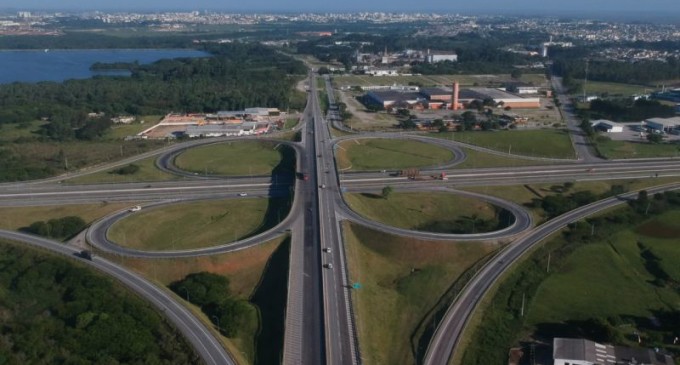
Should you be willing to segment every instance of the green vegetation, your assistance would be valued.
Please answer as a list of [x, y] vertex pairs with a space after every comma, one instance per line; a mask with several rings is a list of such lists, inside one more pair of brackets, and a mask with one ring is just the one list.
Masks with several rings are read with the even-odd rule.
[[139, 172], [140, 168], [138, 165], [134, 164], [130, 164], [116, 169], [112, 171], [112, 173], [120, 175], [131, 175], [135, 174]]
[[364, 193], [358, 194], [345, 194], [345, 199], [351, 208], [367, 218], [400, 228], [443, 233], [477, 233], [491, 231], [505, 227], [513, 222], [514, 218], [506, 211], [479, 200], [449, 193], [427, 192], [419, 192], [415, 193], [388, 193], [389, 197], [385, 199], [384, 195]]
[[[627, 336], [636, 331], [642, 338], [644, 347], [661, 347], [680, 355], [680, 346], [670, 344], [664, 339], [673, 338], [680, 327], [680, 311], [677, 305], [680, 299], [677, 287], [680, 277], [676, 261], [680, 254], [677, 230], [673, 223], [680, 213], [680, 194], [673, 192], [649, 196], [643, 191], [626, 207], [598, 217], [572, 224], [564, 233], [538, 248], [512, 271], [496, 289], [490, 304], [483, 308], [484, 321], [475, 328], [463, 359], [464, 364], [483, 364], [505, 362], [508, 349], [529, 338], [544, 341], [557, 337], [585, 337], [597, 341], [638, 347], [637, 341]], [[525, 316], [521, 315], [522, 300], [526, 301]]]
[[145, 209], [114, 224], [109, 231], [109, 238], [124, 246], [138, 249], [155, 251], [209, 247], [246, 238], [267, 230], [279, 223], [289, 212], [290, 198], [241, 198], [212, 201], [204, 201], [178, 204]]
[[138, 171], [130, 175], [122, 175], [115, 172], [120, 168], [88, 174], [65, 180], [66, 183], [77, 184], [111, 183], [122, 182], [144, 182], [163, 181], [176, 180], [182, 178], [176, 175], [164, 172], [158, 169], [155, 164], [157, 157], [152, 157], [136, 161], [134, 165], [139, 167]]
[[628, 98], [623, 99], [612, 99], [608, 100], [598, 99], [591, 101], [587, 109], [579, 109], [578, 114], [584, 119], [607, 119], [615, 121], [624, 121], [637, 122], [654, 117], [671, 117], [675, 116], [675, 107], [666, 105], [654, 100], [639, 99], [635, 100]]
[[[198, 257], [163, 259], [123, 258], [111, 254], [109, 258], [163, 285], [169, 285], [182, 280], [189, 275], [201, 272], [208, 272], [229, 278], [232, 299], [245, 301], [259, 313], [254, 322], [250, 321], [237, 328], [235, 337], [221, 337], [225, 345], [240, 362], [259, 364], [279, 364], [281, 355], [283, 338], [283, 327], [287, 297], [287, 280], [290, 238], [284, 236], [247, 249], [229, 253]], [[212, 324], [217, 330], [217, 320], [203, 313], [199, 308], [192, 308], [202, 321]], [[187, 293], [179, 288], [179, 297], [186, 299]]]
[[[0, 86], [0, 124], [11, 124], [30, 127], [37, 119], [46, 121], [29, 135], [23, 135], [10, 144], [0, 146], [0, 181], [28, 180], [55, 175], [62, 172], [128, 156], [139, 150], [139, 145], [152, 146], [149, 141], [116, 142], [117, 151], [112, 153], [103, 143], [115, 137], [142, 129], [142, 125], [120, 126], [111, 131], [112, 117], [119, 114], [138, 115], [153, 115], [164, 114], [171, 110], [191, 112], [214, 112], [218, 110], [235, 110], [255, 106], [303, 108], [303, 104], [290, 106], [291, 100], [303, 102], [292, 89], [298, 80], [290, 74], [306, 74], [306, 69], [302, 63], [261, 45], [236, 43], [228, 45], [206, 45], [204, 49], [214, 57], [162, 60], [150, 65], [131, 64], [132, 76], [74, 80], [62, 83], [17, 83]], [[88, 153], [71, 154], [71, 150], [89, 148]], [[104, 116], [90, 117], [90, 112], [102, 112]], [[225, 89], [223, 85], [247, 85], [247, 87], [233, 87]], [[42, 153], [34, 153], [33, 149], [43, 149]], [[50, 145], [54, 151], [45, 151]]]
[[637, 142], [623, 141], [614, 141], [608, 138], [595, 137], [595, 146], [599, 155], [608, 159], [646, 158], [661, 157], [677, 157], [680, 153], [680, 144], [676, 143], [663, 143], [655, 144], [644, 141]]
[[422, 356], [422, 344], [427, 342], [428, 331], [436, 324], [431, 317], [442, 308], [446, 308], [456, 291], [462, 288], [464, 272], [484, 258], [498, 246], [492, 244], [431, 241], [417, 240], [380, 233], [358, 225], [344, 223], [343, 230], [348, 258], [350, 282], [360, 283], [361, 288], [352, 291], [359, 339], [362, 347], [362, 361], [366, 364], [405, 364], [416, 363], [416, 359]]
[[563, 130], [549, 129], [541, 129], [539, 130], [514, 130], [486, 132], [473, 131], [431, 134], [433, 137], [449, 139], [495, 150], [500, 152], [537, 157], [568, 159], [574, 159], [575, 155], [570, 138], [567, 132]]
[[[588, 95], [597, 95], [605, 97], [620, 96], [627, 97], [635, 95], [640, 95], [647, 94], [652, 88], [648, 86], [623, 83], [588, 81], [587, 83], [586, 90]], [[576, 82], [572, 89], [576, 95], [582, 95], [582, 84], [576, 84]]]
[[548, 161], [541, 161], [518, 158], [506, 157], [478, 151], [468, 148], [464, 148], [466, 159], [461, 163], [454, 167], [459, 169], [474, 168], [484, 168], [503, 167], [526, 166], [546, 165], [551, 163]]
[[5, 363], [98, 364], [138, 363], [153, 364], [201, 364], [200, 360], [184, 340], [183, 336], [138, 297], [110, 279], [70, 260], [4, 242], [0, 246], [0, 309], [3, 314], [2, 338], [5, 342], [0, 356]]
[[95, 220], [131, 205], [130, 203], [111, 203], [103, 202], [98, 204], [76, 204], [44, 206], [20, 207], [10, 207], [0, 208], [0, 228], [10, 230], [19, 230], [30, 225], [34, 222], [39, 221], [49, 221], [58, 217], [76, 216], [81, 217], [88, 225]]
[[[588, 50], [580, 47], [575, 47], [571, 49], [562, 51], [560, 55], [551, 57], [554, 61], [552, 69], [557, 74], [563, 76], [565, 85], [570, 86], [577, 80], [583, 80], [585, 75], [585, 57], [590, 58], [588, 69], [588, 80], [635, 84], [647, 84], [662, 80], [671, 80], [680, 78], [680, 62], [676, 59], [671, 57], [666, 61], [643, 61], [632, 63], [613, 60], [596, 60], [585, 55]], [[666, 45], [676, 49], [676, 45]]]
[[219, 331], [228, 337], [236, 337], [240, 328], [256, 328], [257, 314], [252, 306], [248, 305], [247, 301], [237, 299], [232, 297], [229, 287], [229, 279], [223, 276], [206, 272], [200, 272], [191, 274], [179, 281], [173, 283], [169, 286], [177, 295], [185, 297], [187, 301], [198, 306], [218, 327]]
[[[239, 141], [214, 144], [188, 149], [175, 158], [175, 164], [178, 168], [188, 171], [203, 174], [230, 176], [257, 175], [271, 175], [274, 168], [280, 165], [284, 158], [286, 162], [294, 161], [294, 157], [285, 158], [284, 154], [294, 154], [293, 150], [289, 147], [272, 142], [261, 142]], [[293, 166], [287, 166], [288, 171], [293, 171]]]
[[373, 139], [361, 139], [341, 142], [336, 149], [336, 156], [340, 169], [350, 169], [354, 171], [389, 169], [397, 169], [437, 165], [450, 161], [454, 156], [452, 152], [444, 148], [423, 142], [407, 140]]
[[86, 228], [87, 224], [83, 219], [77, 216], [68, 216], [62, 218], [52, 219], [45, 221], [37, 221], [22, 229], [23, 231], [34, 234], [46, 237], [60, 239], [67, 239], [74, 236]]

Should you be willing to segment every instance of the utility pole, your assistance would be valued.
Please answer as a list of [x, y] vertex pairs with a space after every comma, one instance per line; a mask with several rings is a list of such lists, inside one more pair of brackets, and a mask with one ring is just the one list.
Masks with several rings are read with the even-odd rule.
[[525, 298], [525, 293], [523, 293], [522, 301], [521, 312], [521, 317], [524, 317]]
[[547, 270], [546, 268], [547, 273], [549, 273], [550, 267], [551, 254], [549, 251], [547, 265]]

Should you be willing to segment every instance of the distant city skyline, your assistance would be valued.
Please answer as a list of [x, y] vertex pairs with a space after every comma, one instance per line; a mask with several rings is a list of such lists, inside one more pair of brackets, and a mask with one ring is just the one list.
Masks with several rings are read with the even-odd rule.
[[371, 2], [348, 0], [342, 2], [322, 3], [310, 0], [301, 0], [286, 2], [270, 0], [253, 0], [242, 3], [237, 3], [212, 0], [196, 0], [189, 2], [182, 0], [150, 0], [142, 2], [135, 0], [119, 0], [115, 1], [93, 0], [89, 1], [77, 0], [61, 0], [57, 2], [50, 0], [22, 0], [20, 6], [16, 1], [0, 0], [0, 9], [9, 10], [80, 10], [129, 11], [208, 10], [230, 12], [348, 12], [373, 11], [390, 12], [454, 12], [479, 14], [483, 13], [494, 14], [504, 13], [513, 14], [556, 14], [580, 15], [586, 17], [590, 14], [600, 16], [608, 13], [615, 14], [639, 12], [646, 14], [659, 13], [657, 14], [680, 13], [680, 5], [677, 0], [615, 0], [572, 0], [568, 1], [542, 0], [518, 0], [511, 2], [504, 0], [478, 0], [473, 3], [466, 1], [437, 0], [424, 4], [411, 1], [395, 0], [375, 0]]

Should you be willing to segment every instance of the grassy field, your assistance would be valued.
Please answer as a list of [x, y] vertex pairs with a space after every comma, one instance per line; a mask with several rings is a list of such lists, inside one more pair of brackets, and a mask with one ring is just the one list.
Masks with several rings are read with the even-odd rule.
[[69, 216], [79, 216], [89, 224], [102, 217], [119, 210], [129, 207], [132, 203], [101, 203], [99, 204], [75, 205], [43, 206], [31, 207], [10, 207], [0, 208], [0, 228], [10, 230], [17, 230], [23, 227], [27, 227], [32, 223], [38, 221], [42, 221]]
[[[433, 86], [452, 85], [454, 81], [458, 81], [462, 86], [495, 86], [512, 80], [509, 74], [501, 74], [497, 75], [425, 75], [403, 76], [379, 76], [359, 75], [333, 76], [333, 82], [335, 87], [352, 86], [391, 85], [395, 84], [406, 85], [410, 83], [414, 83], [429, 87]], [[521, 81], [534, 84], [540, 86], [546, 83], [546, 77], [542, 74], [527, 74], [521, 76]]]
[[[276, 289], [267, 284], [274, 278], [282, 279], [283, 283], [279, 282], [280, 290], [286, 293], [287, 261], [274, 256], [284, 247], [288, 245], [287, 237], [283, 236], [273, 240], [247, 249], [225, 254], [187, 258], [163, 259], [153, 260], [134, 258], [122, 258], [110, 254], [110, 259], [118, 262], [152, 280], [166, 286], [175, 281], [179, 280], [192, 273], [203, 272], [209, 272], [229, 277], [231, 291], [237, 297], [248, 300], [259, 309], [262, 323], [243, 330], [238, 337], [229, 339], [221, 337], [230, 349], [245, 356], [248, 363], [253, 363], [254, 355], [258, 352], [258, 358], [267, 357], [266, 353], [258, 349], [261, 341], [265, 341], [269, 345], [268, 352], [277, 355], [280, 349], [273, 345], [271, 337], [261, 338], [264, 333], [270, 332], [272, 326], [277, 327], [283, 324], [283, 318], [279, 312], [283, 312], [285, 308], [285, 294], [283, 298], [283, 304], [280, 300], [272, 301], [272, 294]], [[278, 307], [272, 308], [261, 302], [258, 297], [260, 289], [268, 289], [270, 295], [269, 299]], [[211, 325], [209, 319], [196, 308], [195, 312], [207, 323]], [[271, 318], [273, 314], [280, 318]]]
[[[588, 81], [586, 87], [586, 91], [588, 95], [598, 95], [607, 94], [610, 96], [627, 96], [647, 94], [655, 89], [648, 86], [642, 85], [618, 83], [592, 81]], [[582, 95], [582, 86], [578, 88], [578, 95]]]
[[[134, 135], [145, 130], [158, 123], [164, 116], [158, 115], [147, 115], [143, 116], [138, 116], [136, 121], [132, 123], [128, 124], [114, 124], [108, 132], [104, 137], [104, 138], [108, 139], [119, 140], [123, 139], [128, 136]], [[145, 123], [141, 123], [142, 120]]]
[[151, 157], [146, 159], [140, 160], [133, 164], [139, 166], [139, 170], [135, 173], [130, 175], [122, 175], [114, 173], [118, 168], [81, 176], [66, 180], [65, 183], [78, 184], [113, 183], [167, 181], [181, 179], [181, 177], [172, 174], [166, 173], [156, 168], [155, 163], [156, 157]]
[[522, 159], [520, 158], [513, 158], [495, 155], [466, 148], [464, 148], [467, 158], [461, 163], [455, 166], [460, 169], [473, 168], [484, 168], [503, 167], [526, 166], [547, 165], [551, 162]]
[[475, 217], [486, 220], [494, 218], [496, 214], [494, 207], [486, 202], [458, 195], [435, 192], [399, 193], [395, 192], [390, 194], [388, 198], [383, 200], [382, 196], [365, 193], [358, 194], [354, 193], [345, 194], [345, 198], [351, 208], [365, 217], [374, 220], [393, 226], [401, 228], [428, 231], [441, 231], [433, 224], [469, 219]]
[[417, 141], [381, 139], [365, 139], [359, 140], [346, 141], [339, 144], [335, 151], [340, 169], [348, 169], [354, 171], [407, 168], [428, 166], [440, 164], [450, 161], [454, 157], [452, 152], [437, 146]]
[[345, 223], [343, 229], [348, 257], [350, 282], [360, 282], [361, 288], [353, 291], [357, 329], [362, 349], [362, 359], [365, 364], [413, 364], [415, 360], [413, 352], [419, 340], [416, 335], [419, 327], [428, 325], [423, 322], [444, 294], [465, 270], [493, 251], [498, 246], [481, 243], [461, 243], [422, 241], [387, 235], [356, 225]]
[[606, 141], [597, 141], [596, 144], [597, 151], [604, 157], [608, 159], [648, 158], [659, 157], [676, 157], [680, 155], [680, 144], [676, 143], [670, 143], [654, 144], [643, 142], [615, 141], [610, 140]]
[[285, 217], [287, 213], [288, 199], [241, 198], [224, 200], [183, 203], [144, 210], [114, 224], [109, 231], [109, 238], [125, 247], [154, 251], [208, 247], [231, 242], [251, 236], [272, 227]]
[[[484, 187], [463, 187], [464, 190], [495, 196], [518, 204], [527, 207], [530, 211], [535, 221], [540, 222], [544, 221], [546, 217], [544, 211], [539, 207], [532, 206], [532, 202], [536, 199], [550, 195], [558, 194], [559, 188], [563, 188], [564, 184], [528, 184], [526, 185], [519, 185]], [[613, 185], [622, 185], [626, 191], [633, 191], [644, 188], [679, 181], [680, 178], [671, 177], [668, 178], [628, 179], [600, 181], [575, 181], [567, 193], [571, 193], [581, 191], [590, 191], [597, 195], [605, 193], [609, 191]]]
[[433, 137], [450, 139], [483, 147], [506, 153], [537, 157], [572, 159], [576, 157], [568, 134], [565, 130], [549, 129], [538, 129], [536, 130], [514, 130], [490, 132], [478, 131], [474, 131], [443, 133], [432, 134]]
[[182, 153], [174, 160], [177, 167], [186, 171], [228, 176], [263, 175], [270, 175], [272, 171], [282, 160], [279, 144], [267, 142], [252, 142], [241, 141], [237, 142], [228, 142], [193, 148]]
[[[668, 343], [677, 329], [680, 294], [676, 289], [680, 278], [677, 262], [680, 257], [680, 232], [675, 223], [680, 216], [680, 211], [676, 209], [645, 219], [645, 214], [635, 214], [631, 208], [620, 208], [601, 217], [596, 221], [583, 223], [574, 229], [567, 230], [566, 235], [557, 234], [533, 251], [531, 255], [514, 267], [495, 288], [487, 305], [483, 306], [480, 313], [485, 320], [475, 325], [473, 334], [460, 363], [483, 365], [507, 359], [507, 348], [526, 341], [549, 341], [554, 337], [583, 337], [602, 342], [647, 347], [663, 347], [679, 354], [680, 346]], [[642, 338], [641, 345], [633, 335], [638, 332]], [[591, 222], [596, 229], [591, 233]]]
[[41, 126], [45, 125], [46, 122], [37, 120], [29, 123], [11, 124], [0, 124], [0, 141], [5, 142], [10, 142], [14, 141], [19, 138], [31, 138], [37, 136], [35, 132], [39, 130]]

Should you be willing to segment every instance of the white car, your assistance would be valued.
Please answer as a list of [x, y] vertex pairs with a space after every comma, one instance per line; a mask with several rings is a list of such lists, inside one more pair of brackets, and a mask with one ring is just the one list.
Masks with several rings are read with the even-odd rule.
[[325, 265], [326, 267], [326, 268], [330, 269], [334, 268], [333, 267], [332, 263], [329, 263]]
[[330, 253], [331, 253], [331, 248], [329, 247], [327, 247], [323, 249], [325, 251], [323, 252]]
[[142, 209], [141, 206], [138, 205], [133, 207], [128, 210], [130, 212], [136, 212], [141, 210]]
[[242, 193], [238, 193], [238, 196], [242, 197], [246, 197], [248, 194], [245, 192], [240, 192]]

